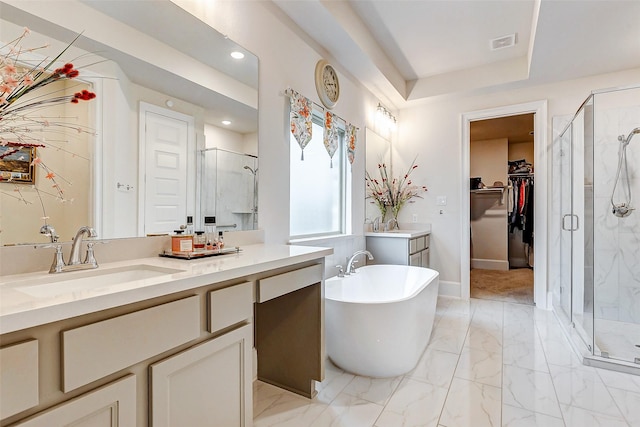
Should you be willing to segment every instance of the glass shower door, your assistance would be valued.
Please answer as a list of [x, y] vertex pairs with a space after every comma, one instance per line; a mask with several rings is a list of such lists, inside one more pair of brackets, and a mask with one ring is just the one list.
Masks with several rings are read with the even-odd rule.
[[572, 245], [573, 234], [570, 224], [572, 217], [572, 187], [573, 183], [572, 164], [572, 125], [571, 125], [560, 135], [559, 142], [560, 146], [558, 150], [559, 158], [559, 164], [558, 168], [559, 174], [559, 187], [560, 219], [561, 229], [559, 247], [560, 247], [559, 258], [559, 283], [556, 291], [553, 295], [553, 305], [559, 309], [558, 314], [562, 322], [567, 325], [572, 322], [571, 316], [572, 310], [572, 294], [571, 296], [573, 276], [572, 272], [573, 244]]
[[560, 280], [558, 292], [554, 293], [554, 306], [559, 308], [559, 316], [564, 323], [571, 326], [573, 332], [580, 338], [575, 340], [575, 344], [582, 343], [591, 353], [593, 350], [593, 286], [589, 278], [593, 267], [592, 244], [592, 232], [585, 228], [585, 217], [592, 217], [592, 198], [588, 190], [593, 175], [592, 170], [585, 160], [593, 154], [593, 131], [592, 100], [590, 97], [583, 105], [558, 140], [560, 157], [559, 164], [561, 232], [559, 245], [560, 249]]

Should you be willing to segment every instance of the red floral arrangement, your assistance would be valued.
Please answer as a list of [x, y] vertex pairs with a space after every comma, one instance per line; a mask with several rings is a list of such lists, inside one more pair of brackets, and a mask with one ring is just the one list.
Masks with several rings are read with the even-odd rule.
[[[96, 94], [85, 89], [70, 95], [60, 95], [58, 89], [47, 91], [42, 90], [52, 83], [67, 79], [75, 79], [81, 72], [70, 62], [50, 71], [74, 42], [78, 39], [79, 35], [60, 52], [55, 58], [33, 59], [33, 52], [49, 47], [47, 45], [31, 48], [22, 47], [22, 42], [30, 33], [29, 29], [25, 28], [22, 35], [0, 47], [0, 146], [9, 148], [0, 152], [0, 160], [20, 152], [24, 148], [47, 148], [47, 142], [41, 133], [59, 131], [63, 128], [74, 129], [80, 133], [94, 133], [90, 129], [64, 122], [56, 118], [49, 118], [41, 115], [44, 108], [57, 104], [70, 103], [77, 104], [81, 101], [89, 101], [95, 98]], [[39, 167], [45, 170], [45, 178], [51, 181], [57, 199], [63, 202], [68, 201], [64, 198], [62, 188], [56, 180], [56, 174], [37, 156], [31, 160], [31, 167]], [[14, 191], [19, 196], [13, 196], [27, 204], [31, 203], [23, 197], [20, 189], [17, 185]], [[44, 209], [40, 193], [49, 194], [33, 185]], [[7, 179], [0, 176], [0, 180], [12, 181]]]

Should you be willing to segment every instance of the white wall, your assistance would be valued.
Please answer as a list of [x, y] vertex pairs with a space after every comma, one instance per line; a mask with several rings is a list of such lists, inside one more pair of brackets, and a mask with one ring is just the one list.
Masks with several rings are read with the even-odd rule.
[[[496, 270], [508, 270], [507, 209], [507, 193], [491, 192], [471, 192], [470, 197], [471, 248], [471, 264], [472, 268]], [[507, 183], [508, 138], [501, 138], [492, 140], [470, 141], [470, 177], [481, 177], [484, 184], [490, 186], [497, 181]]]
[[[416, 212], [422, 221], [432, 223], [431, 250], [431, 266], [439, 271], [442, 281], [460, 283], [460, 230], [469, 224], [461, 224], [460, 202], [462, 194], [461, 122], [461, 113], [548, 99], [548, 140], [551, 145], [551, 120], [553, 116], [573, 114], [592, 90], [638, 83], [640, 70], [636, 69], [621, 72], [545, 85], [463, 96], [459, 95], [440, 98], [401, 110], [399, 114], [399, 146], [405, 162], [411, 160], [417, 152], [422, 167], [416, 170], [414, 181], [426, 183], [429, 188], [423, 199], [419, 199], [400, 213], [400, 221], [406, 221]], [[436, 196], [447, 196], [447, 207], [436, 206]], [[549, 178], [548, 193], [554, 190], [555, 183]]]

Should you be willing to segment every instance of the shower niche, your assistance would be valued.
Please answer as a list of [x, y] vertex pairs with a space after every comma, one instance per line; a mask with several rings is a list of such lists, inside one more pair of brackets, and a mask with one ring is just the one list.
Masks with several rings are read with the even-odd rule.
[[593, 91], [572, 117], [553, 117], [554, 140], [552, 150], [552, 215], [550, 219], [551, 241], [549, 286], [553, 308], [571, 339], [573, 347], [583, 356], [584, 363], [640, 374], [640, 249], [640, 211], [635, 207], [640, 201], [640, 136], [634, 132], [640, 133], [640, 86]]
[[200, 207], [201, 221], [205, 217], [215, 216], [216, 227], [217, 231], [237, 231], [254, 230], [258, 228], [258, 159], [255, 155], [234, 152], [219, 148], [212, 148], [200, 150]]

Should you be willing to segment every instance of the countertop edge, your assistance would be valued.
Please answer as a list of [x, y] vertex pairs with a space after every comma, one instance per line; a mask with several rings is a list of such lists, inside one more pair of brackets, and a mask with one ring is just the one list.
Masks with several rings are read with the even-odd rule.
[[[299, 248], [302, 253], [286, 256], [249, 262], [244, 265], [221, 271], [210, 271], [199, 273], [181, 273], [173, 275], [171, 279], [147, 286], [129, 289], [83, 299], [53, 304], [0, 315], [0, 335], [75, 317], [168, 295], [243, 277], [322, 258], [333, 253], [333, 248], [286, 245], [270, 245], [263, 244], [250, 246], [260, 249], [257, 253], [267, 251], [271, 248], [281, 248], [285, 246]], [[206, 260], [177, 260], [169, 258], [154, 257], [137, 259], [124, 262], [117, 262], [105, 264], [101, 268], [109, 268], [135, 264], [170, 265], [174, 267], [180, 263], [189, 263], [193, 266]], [[18, 279], [25, 279], [28, 275], [20, 274]], [[6, 277], [2, 280], [8, 282], [12, 277]], [[225, 256], [221, 256], [219, 261], [224, 261]], [[250, 250], [247, 256], [251, 256]]]
[[423, 236], [431, 234], [431, 230], [400, 230], [393, 232], [365, 232], [364, 235], [366, 237], [378, 237], [401, 238], [409, 238], [409, 239]]

